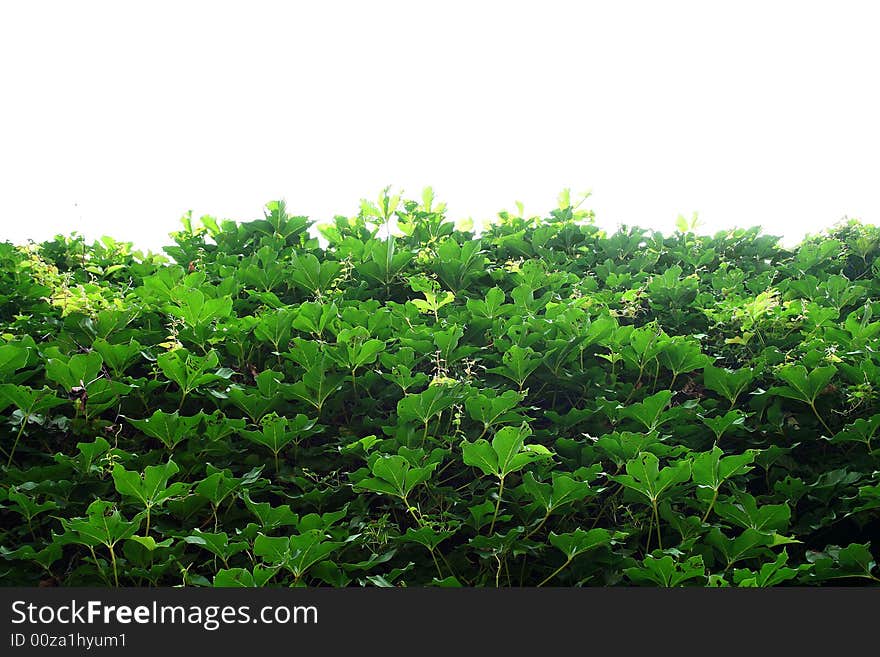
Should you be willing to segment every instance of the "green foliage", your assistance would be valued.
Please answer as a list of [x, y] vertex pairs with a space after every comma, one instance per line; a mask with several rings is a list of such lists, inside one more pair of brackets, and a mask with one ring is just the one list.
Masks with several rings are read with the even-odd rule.
[[386, 190], [357, 211], [319, 226], [272, 201], [261, 219], [244, 223], [186, 216], [163, 255], [141, 253], [108, 237], [93, 244], [61, 236], [38, 245], [0, 244], [0, 570], [6, 585], [121, 586], [783, 586], [876, 586], [880, 504], [880, 230], [852, 221], [788, 249], [755, 227], [702, 235], [683, 217], [672, 235], [624, 226], [609, 234], [565, 192], [545, 219], [503, 212], [479, 234], [448, 219], [430, 189], [413, 201]]

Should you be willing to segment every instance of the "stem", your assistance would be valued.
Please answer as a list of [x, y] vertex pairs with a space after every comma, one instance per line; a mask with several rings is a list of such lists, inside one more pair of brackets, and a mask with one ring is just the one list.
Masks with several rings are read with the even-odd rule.
[[[443, 413], [442, 411], [438, 414], [434, 434], [436, 436], [442, 435], [441, 428], [443, 417]], [[452, 413], [449, 413], [449, 418], [451, 422], [452, 417]]]
[[430, 553], [436, 569], [438, 574], [438, 579], [443, 579], [443, 575], [438, 562], [436, 558], [435, 553], [433, 548], [429, 548]]
[[701, 522], [705, 523], [707, 519], [713, 508], [718, 496], [718, 489], [715, 489], [713, 495], [711, 502], [702, 519]]
[[441, 433], [440, 428], [440, 421], [438, 417], [438, 421], [437, 434], [443, 436], [443, 435], [447, 436], [451, 433], [452, 429], [452, 425], [454, 420], [454, 415], [451, 411], [447, 416], [446, 421], [446, 431]]
[[660, 527], [659, 518], [656, 499], [652, 500], [653, 511], [656, 528], [658, 543], [660, 550], [663, 550], [662, 539], [660, 531]]
[[[419, 526], [423, 527], [427, 526], [422, 519], [415, 512], [413, 507], [409, 503], [406, 497], [401, 498], [412, 516]], [[428, 549], [431, 554], [434, 563], [438, 573], [439, 578], [443, 579], [442, 571], [437, 561], [434, 549], [429, 547]], [[454, 576], [456, 575], [441, 551], [441, 557], [449, 569], [450, 573]]]
[[113, 547], [113, 544], [108, 544], [108, 548], [110, 553], [115, 585], [118, 589], [119, 584], [117, 568], [117, 564]]
[[553, 509], [548, 509], [545, 515], [536, 527], [527, 534], [522, 540], [526, 540], [539, 531], [544, 525], [548, 519]]
[[[591, 526], [591, 529], [596, 527], [604, 514], [606, 509], [616, 496], [623, 490], [623, 484], [618, 484], [617, 489], [604, 500]], [[618, 465], [614, 473], [615, 476], [620, 473], [622, 466]]]
[[457, 579], [458, 577], [446, 558], [443, 553], [444, 552], [440, 552], [440, 557], [441, 559], [448, 569], [451, 575]]
[[151, 516], [151, 506], [147, 504], [146, 509], [146, 520], [145, 535], [149, 535]]
[[494, 512], [492, 520], [490, 525], [489, 534], [491, 535], [494, 531], [495, 522], [496, 522], [499, 511], [501, 499], [504, 489], [504, 478], [502, 477], [500, 481], [499, 489]]
[[[539, 398], [541, 394], [547, 386], [547, 382], [545, 380], [545, 382], [541, 384], [540, 388], [530, 395], [534, 398]], [[522, 392], [522, 386], [519, 391]]]
[[420, 447], [424, 448], [424, 446], [426, 442], [429, 425], [429, 421], [425, 421], [424, 424], [424, 429]]
[[[224, 521], [233, 505], [235, 501], [235, 497], [234, 496], [230, 496], [228, 505], [224, 513]], [[218, 511], [219, 509], [219, 504], [218, 506]]]
[[573, 558], [569, 558], [558, 568], [546, 578], [539, 583], [536, 587], [540, 587], [542, 586], [552, 579], [571, 563], [572, 559]]
[[406, 497], [402, 497], [403, 502], [407, 508], [407, 510], [412, 516], [416, 522], [418, 526], [423, 527], [425, 526], [423, 520], [415, 513], [414, 509], [415, 508], [411, 506]]
[[645, 367], [647, 362], [640, 362], [639, 373], [636, 381], [627, 397], [624, 401], [624, 406], [628, 403], [637, 389], [641, 383]]
[[810, 405], [814, 413], [819, 420], [830, 436], [834, 433], [821, 417], [816, 408], [814, 401], [810, 401]]
[[[454, 461], [450, 461], [444, 466], [439, 470], [437, 472], [435, 476], [439, 478], [440, 475], [454, 463]], [[445, 484], [447, 480], [443, 480], [439, 481], [439, 485]], [[454, 475], [448, 479], [449, 480], [454, 479], [456, 475]]]
[[9, 455], [9, 458], [7, 462], [7, 468], [11, 466], [12, 460], [18, 444], [23, 433], [25, 427], [29, 419], [30, 413], [30, 409], [25, 415], [22, 421], [22, 424], [17, 434]]
[[99, 570], [102, 579], [106, 582], [108, 587], [110, 584], [105, 572], [98, 562], [97, 556], [93, 547], [91, 546], [87, 546], [90, 552], [94, 563]]

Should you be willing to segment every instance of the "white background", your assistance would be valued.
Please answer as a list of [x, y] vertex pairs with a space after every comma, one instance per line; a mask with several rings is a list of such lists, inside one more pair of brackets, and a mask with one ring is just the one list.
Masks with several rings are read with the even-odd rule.
[[670, 231], [677, 216], [698, 212], [706, 231], [758, 224], [790, 241], [849, 217], [880, 224], [880, 109], [878, 16], [871, 2], [551, 2], [416, 2], [85, 2], [2, 2], [0, 15], [0, 238], [19, 242], [77, 230], [92, 238], [104, 234], [154, 248], [163, 245], [185, 211], [239, 220], [260, 218], [265, 201], [284, 197], [290, 211], [319, 219], [356, 214], [360, 197], [374, 198], [386, 184], [414, 199], [430, 184], [453, 218], [485, 219], [521, 200], [528, 215], [548, 213], [562, 187], [594, 193], [587, 203], [601, 225], [634, 224]]

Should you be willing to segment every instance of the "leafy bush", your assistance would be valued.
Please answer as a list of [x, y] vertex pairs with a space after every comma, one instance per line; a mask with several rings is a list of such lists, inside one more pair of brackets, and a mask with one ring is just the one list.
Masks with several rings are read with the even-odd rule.
[[880, 230], [851, 221], [789, 249], [755, 227], [697, 236], [685, 222], [671, 235], [625, 226], [608, 235], [564, 193], [556, 210], [543, 220], [504, 213], [480, 235], [455, 227], [427, 189], [421, 201], [402, 200], [384, 191], [377, 202], [319, 227], [271, 202], [263, 219], [242, 224], [203, 217], [199, 227], [187, 216], [166, 257], [133, 251], [131, 244], [106, 238], [89, 246], [77, 236], [24, 246], [0, 243], [0, 401], [3, 478], [0, 494], [0, 574], [5, 585], [438, 586], [636, 585], [669, 586], [877, 585], [876, 538], [880, 533]]

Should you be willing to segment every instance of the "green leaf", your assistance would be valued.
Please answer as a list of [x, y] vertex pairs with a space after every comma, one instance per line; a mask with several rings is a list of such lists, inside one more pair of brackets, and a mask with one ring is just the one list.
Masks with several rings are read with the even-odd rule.
[[23, 368], [27, 364], [28, 356], [28, 349], [14, 344], [2, 344], [0, 347], [0, 377], [6, 379], [19, 369]]
[[513, 390], [507, 390], [498, 396], [494, 391], [488, 391], [468, 397], [465, 401], [465, 407], [470, 417], [475, 420], [483, 423], [484, 427], [488, 428], [498, 423], [508, 421], [512, 422], [521, 421], [521, 416], [511, 412], [523, 399], [523, 394]]
[[[236, 407], [245, 412], [252, 421], [257, 423], [279, 403], [278, 392], [280, 388], [280, 378], [276, 378], [278, 374], [268, 370], [257, 375], [258, 391], [254, 393], [234, 385], [227, 389], [226, 394], [228, 398]], [[266, 383], [266, 379], [270, 377], [274, 381], [274, 385]], [[260, 388], [268, 389], [264, 394]]]
[[66, 362], [57, 358], [51, 358], [46, 361], [46, 377], [50, 380], [56, 382], [69, 391], [77, 387], [87, 387], [99, 377], [103, 363], [101, 355], [96, 351], [91, 351], [85, 354], [76, 354], [70, 357]]
[[99, 459], [110, 451], [110, 445], [108, 441], [103, 438], [99, 437], [90, 443], [81, 442], [76, 444], [77, 449], [79, 453], [76, 459], [76, 466], [79, 472], [87, 476], [93, 473], [98, 472], [103, 474], [98, 463]]
[[236, 541], [230, 543], [229, 538], [226, 532], [209, 533], [196, 528], [191, 535], [183, 537], [186, 543], [200, 546], [226, 561], [232, 556], [246, 550], [251, 546], [245, 541]]
[[486, 439], [479, 439], [472, 443], [465, 441], [462, 444], [463, 462], [467, 465], [479, 468], [486, 476], [500, 476], [500, 472], [498, 462], [498, 457], [491, 444]]
[[549, 535], [549, 542], [563, 553], [569, 561], [583, 553], [604, 545], [609, 545], [612, 541], [613, 535], [608, 529], [596, 528], [586, 531], [579, 528], [573, 532], [562, 534], [557, 534], [551, 531]]
[[633, 583], [640, 585], [667, 587], [674, 587], [681, 586], [686, 582], [697, 579], [703, 580], [706, 576], [705, 567], [702, 556], [698, 555], [688, 558], [685, 562], [677, 561], [670, 555], [659, 557], [648, 555], [639, 566], [623, 569], [627, 576]]
[[47, 388], [39, 390], [34, 390], [26, 386], [5, 383], [0, 385], [0, 409], [13, 405], [26, 415], [39, 414], [66, 403], [63, 399], [57, 398], [52, 391]]
[[644, 425], [649, 432], [653, 431], [664, 422], [661, 419], [663, 412], [669, 404], [672, 397], [672, 392], [668, 390], [662, 390], [648, 397], [641, 402], [624, 407], [620, 407], [620, 416], [633, 419]]
[[645, 496], [651, 503], [655, 503], [663, 493], [675, 486], [688, 481], [691, 476], [691, 461], [683, 460], [659, 470], [659, 459], [652, 452], [644, 452], [626, 463], [626, 475], [611, 476], [610, 479], [632, 490]]
[[725, 481], [730, 478], [748, 473], [754, 468], [750, 467], [759, 450], [747, 450], [742, 454], [723, 457], [723, 451], [717, 446], [710, 451], [697, 454], [693, 459], [692, 473], [694, 482], [698, 487], [707, 488], [714, 491], [718, 491]]
[[289, 444], [299, 442], [315, 424], [314, 420], [309, 420], [304, 414], [298, 414], [292, 421], [285, 417], [272, 414], [263, 418], [260, 431], [240, 431], [241, 435], [251, 442], [266, 447], [276, 455]]
[[326, 540], [322, 530], [312, 530], [299, 535], [287, 537], [268, 537], [260, 533], [255, 540], [253, 549], [254, 555], [272, 564], [280, 565], [291, 572], [298, 579], [313, 565], [325, 559], [343, 544]]
[[712, 359], [702, 353], [699, 343], [686, 340], [673, 339], [674, 341], [667, 343], [659, 354], [659, 361], [676, 375], [689, 372], [711, 365]]
[[63, 546], [61, 542], [51, 542], [43, 548], [38, 551], [30, 544], [24, 544], [14, 550], [10, 550], [4, 546], [0, 545], [0, 557], [9, 560], [15, 559], [34, 562], [47, 571], [57, 561], [63, 557]]
[[273, 564], [283, 565], [290, 557], [290, 537], [270, 537], [260, 533], [254, 541], [254, 555], [261, 558], [266, 561]]
[[87, 508], [85, 517], [79, 517], [70, 519], [59, 518], [65, 532], [59, 539], [65, 543], [76, 543], [91, 547], [102, 545], [109, 547], [113, 546], [120, 541], [134, 536], [140, 527], [141, 521], [140, 514], [130, 521], [125, 520], [111, 502], [98, 499], [92, 502]]
[[703, 370], [703, 380], [706, 387], [722, 396], [730, 402], [731, 408], [735, 405], [737, 400], [748, 387], [754, 377], [753, 371], [748, 368], [733, 370], [716, 367], [708, 363]]
[[228, 297], [216, 298], [206, 298], [205, 294], [199, 289], [185, 289], [179, 288], [171, 292], [177, 305], [169, 305], [166, 309], [168, 313], [180, 318], [191, 327], [196, 327], [207, 324], [213, 321], [228, 317], [232, 311], [232, 299]]
[[[492, 440], [492, 448], [497, 456], [499, 476], [504, 476], [508, 473], [514, 470], [516, 458], [523, 450], [525, 437], [531, 433], [524, 425], [521, 427], [505, 427], [496, 432]], [[524, 463], [516, 469], [520, 469], [526, 464]]]
[[104, 363], [111, 371], [117, 377], [123, 374], [134, 362], [141, 354], [143, 348], [141, 344], [132, 338], [128, 343], [122, 344], [112, 344], [102, 338], [97, 338], [92, 344], [92, 348], [101, 355]]
[[162, 371], [168, 379], [178, 384], [183, 394], [187, 395], [198, 387], [204, 385], [227, 378], [228, 376], [221, 372], [214, 373], [208, 372], [219, 365], [219, 357], [215, 351], [209, 352], [206, 356], [200, 357], [193, 354], [184, 349], [176, 349], [162, 354], [157, 357], [157, 362]]
[[741, 411], [735, 409], [729, 411], [722, 416], [710, 417], [701, 416], [701, 421], [712, 430], [716, 438], [716, 442], [720, 441], [723, 434], [735, 426], [744, 426], [745, 416]]
[[877, 566], [876, 562], [871, 552], [871, 542], [867, 543], [853, 543], [844, 548], [837, 546], [828, 546], [822, 553], [807, 552], [807, 560], [813, 564], [813, 572], [810, 579], [821, 581], [848, 578], [857, 578], [866, 579], [876, 582], [880, 580], [874, 573]]
[[330, 260], [320, 262], [314, 254], [306, 253], [294, 257], [291, 264], [291, 277], [297, 286], [313, 294], [320, 294], [329, 289], [331, 285], [338, 275], [341, 269], [340, 263]]
[[457, 578], [453, 576], [448, 576], [442, 579], [433, 578], [431, 585], [440, 587], [445, 588], [460, 588], [463, 586]]
[[874, 440], [880, 427], [880, 413], [872, 415], [870, 418], [859, 418], [846, 426], [840, 431], [828, 440], [833, 443], [856, 442], [864, 444], [869, 453], [873, 451], [872, 441]]
[[714, 528], [705, 538], [706, 543], [716, 548], [725, 559], [727, 568], [740, 561], [760, 556], [768, 552], [768, 548], [783, 544], [800, 542], [793, 539], [789, 539], [772, 532], [763, 532], [750, 528], [745, 530], [733, 540], [722, 533], [720, 529]]
[[424, 467], [414, 467], [407, 459], [400, 455], [382, 456], [377, 455], [371, 458], [370, 467], [373, 477], [366, 477], [356, 482], [356, 488], [395, 496], [406, 499], [410, 493], [417, 485], [427, 482], [438, 463], [431, 463]]
[[318, 364], [306, 370], [302, 376], [301, 381], [285, 387], [286, 391], [294, 397], [311, 404], [316, 410], [320, 412], [328, 398], [340, 388], [344, 380], [344, 376], [330, 371], [325, 366], [323, 358]]
[[577, 480], [567, 474], [552, 472], [552, 484], [538, 483], [531, 472], [527, 472], [523, 478], [523, 484], [526, 490], [535, 502], [548, 514], [566, 505], [581, 501], [598, 493], [590, 487], [589, 483]]
[[384, 351], [386, 347], [385, 341], [374, 339], [369, 339], [361, 345], [357, 355], [352, 364], [357, 368], [376, 362], [378, 355]]
[[456, 533], [452, 531], [436, 531], [429, 527], [421, 527], [417, 529], [409, 528], [404, 534], [396, 539], [402, 542], [413, 542], [421, 545], [430, 551], [435, 550], [440, 543]]
[[204, 416], [201, 412], [195, 416], [181, 417], [178, 412], [166, 413], [160, 409], [155, 411], [149, 418], [143, 419], [126, 418], [129, 423], [146, 435], [160, 440], [168, 450], [172, 450], [184, 439], [194, 435]]
[[791, 509], [786, 502], [779, 504], [766, 504], [759, 507], [754, 497], [746, 493], [737, 493], [734, 501], [718, 501], [714, 508], [716, 514], [720, 517], [737, 526], [762, 532], [784, 532], [788, 530], [791, 517]]
[[424, 424], [428, 423], [431, 419], [450, 407], [455, 403], [456, 398], [446, 386], [429, 386], [426, 390], [417, 394], [407, 395], [398, 402], [397, 407], [398, 416], [404, 421], [417, 420]]
[[809, 372], [803, 365], [787, 365], [777, 370], [777, 375], [789, 385], [787, 386], [773, 387], [768, 391], [772, 394], [790, 398], [812, 405], [837, 373], [837, 369], [832, 366], [818, 367]]
[[791, 568], [786, 566], [789, 557], [786, 549], [783, 549], [774, 562], [762, 564], [758, 573], [748, 569], [735, 569], [733, 580], [737, 586], [749, 588], [777, 586], [793, 579], [801, 573], [811, 568], [810, 564], [803, 564], [797, 568]]
[[270, 343], [277, 351], [282, 349], [282, 347], [286, 347], [291, 337], [291, 331], [295, 317], [294, 312], [289, 308], [283, 307], [270, 312], [262, 314], [259, 318], [259, 322], [254, 327], [253, 334], [259, 340]]
[[597, 449], [605, 454], [619, 467], [623, 467], [626, 462], [634, 458], [641, 452], [652, 452], [659, 456], [668, 451], [668, 447], [662, 443], [657, 432], [639, 433], [625, 431], [621, 432], [614, 432], [601, 436], [595, 443]]
[[213, 582], [214, 587], [236, 588], [247, 587], [264, 587], [269, 580], [276, 573], [276, 569], [256, 565], [252, 572], [242, 568], [232, 568], [219, 570], [215, 576]]
[[234, 478], [229, 471], [219, 471], [215, 468], [209, 467], [209, 475], [196, 484], [194, 491], [197, 495], [201, 495], [217, 506], [232, 493], [256, 478], [256, 476], [259, 470], [252, 471], [242, 478]]
[[170, 547], [173, 543], [173, 539], [169, 538], [162, 541], [158, 542], [151, 536], [141, 536], [135, 535], [126, 539], [136, 543], [146, 549], [147, 551], [152, 552], [160, 548], [165, 548]]
[[143, 473], [128, 471], [119, 463], [113, 468], [112, 475], [116, 489], [121, 495], [136, 498], [147, 509], [161, 504], [172, 497], [177, 497], [189, 490], [189, 483], [180, 482], [168, 485], [168, 480], [179, 472], [179, 467], [170, 459], [166, 464], [146, 467]]
[[538, 367], [541, 364], [542, 360], [531, 347], [521, 347], [514, 344], [509, 347], [502, 355], [502, 366], [498, 367], [490, 368], [486, 371], [499, 374], [515, 382], [522, 391], [526, 380]]
[[288, 526], [297, 526], [299, 522], [299, 516], [293, 512], [289, 505], [272, 506], [269, 502], [254, 502], [246, 492], [243, 496], [243, 498], [247, 507], [257, 518], [262, 529], [266, 532], [270, 532], [281, 527]]
[[7, 502], [11, 503], [3, 506], [19, 514], [30, 524], [33, 518], [46, 511], [58, 508], [57, 502], [50, 500], [41, 503], [21, 490], [20, 488], [10, 487], [7, 492]]
[[851, 513], [853, 514], [880, 508], [880, 485], [875, 485], [873, 486], [863, 486], [859, 487], [859, 492], [858, 499], [865, 502], [854, 509]]
[[305, 333], [310, 333], [316, 336], [322, 336], [327, 329], [335, 324], [338, 317], [338, 308], [335, 303], [329, 303], [305, 302], [299, 306], [298, 311], [292, 324], [293, 328]]
[[486, 293], [485, 300], [473, 299], [468, 299], [466, 303], [467, 309], [473, 316], [491, 320], [501, 316], [506, 313], [505, 304], [505, 292], [496, 286], [489, 289]]
[[502, 427], [494, 436], [491, 444], [483, 438], [471, 443], [467, 441], [462, 442], [463, 459], [465, 464], [479, 468], [485, 475], [492, 475], [502, 479], [512, 472], [517, 471], [536, 460], [552, 457], [551, 452], [541, 445], [524, 445], [525, 438], [531, 434], [530, 430], [525, 424], [518, 427]]

